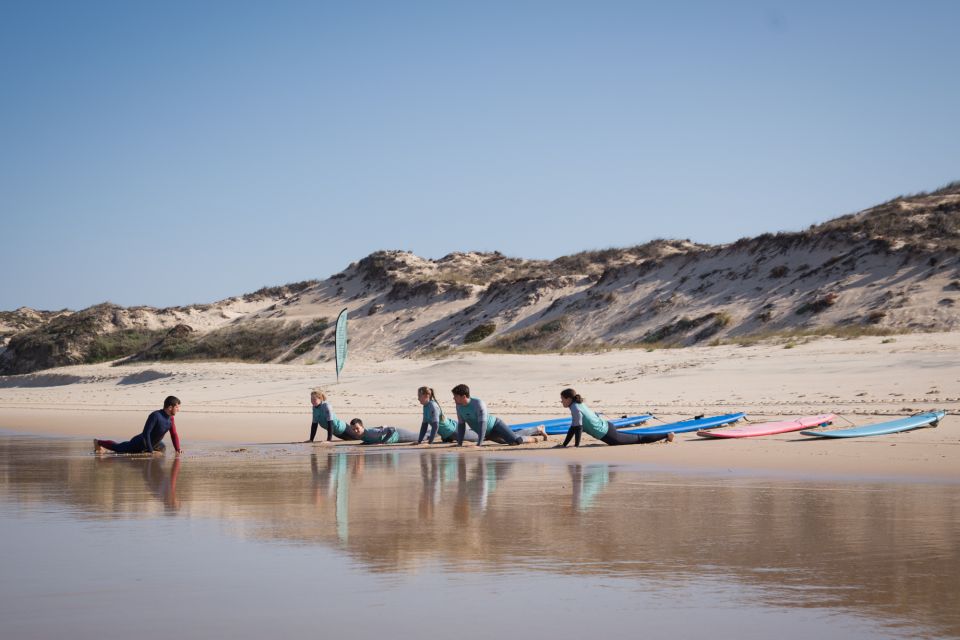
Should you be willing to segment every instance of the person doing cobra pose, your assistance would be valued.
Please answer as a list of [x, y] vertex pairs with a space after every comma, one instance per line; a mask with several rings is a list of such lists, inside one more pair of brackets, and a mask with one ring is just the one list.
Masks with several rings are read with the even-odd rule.
[[645, 444], [662, 440], [672, 442], [674, 438], [674, 433], [659, 435], [643, 435], [624, 433], [619, 432], [604, 419], [600, 417], [585, 405], [582, 397], [574, 389], [568, 388], [561, 391], [561, 402], [564, 407], [570, 409], [571, 415], [571, 424], [564, 441], [559, 447], [567, 447], [571, 440], [575, 438], [575, 446], [579, 448], [581, 436], [583, 431], [609, 445]]
[[[423, 414], [419, 437], [416, 442], [421, 445], [428, 429], [430, 430], [428, 443], [433, 444], [435, 437], [439, 434], [441, 442], [454, 442], [457, 434], [457, 422], [445, 416], [435, 397], [434, 390], [426, 385], [417, 389], [418, 400], [423, 407]], [[464, 439], [476, 443], [479, 437], [472, 430], [464, 434]]]
[[331, 441], [334, 435], [343, 440], [352, 440], [356, 439], [349, 434], [345, 423], [337, 417], [325, 394], [321, 388], [312, 389], [310, 396], [312, 407], [312, 418], [310, 438], [308, 442], [313, 442], [319, 426], [327, 431], [327, 441]]
[[[477, 446], [482, 446], [485, 437], [501, 444], [517, 445], [536, 441], [536, 436], [530, 435], [523, 435], [514, 432], [499, 418], [489, 413], [484, 402], [478, 398], [471, 398], [469, 387], [461, 383], [452, 389], [454, 401], [457, 406], [457, 446], [462, 446], [467, 426], [478, 435]], [[546, 439], [546, 433], [540, 430], [536, 435], [542, 435]]]

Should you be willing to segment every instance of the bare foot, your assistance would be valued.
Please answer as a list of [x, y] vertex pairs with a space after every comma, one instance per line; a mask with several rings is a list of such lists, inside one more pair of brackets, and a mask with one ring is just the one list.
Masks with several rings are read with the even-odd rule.
[[674, 442], [675, 438], [675, 433], [671, 432], [667, 434], [666, 441], [667, 443], [671, 443]]

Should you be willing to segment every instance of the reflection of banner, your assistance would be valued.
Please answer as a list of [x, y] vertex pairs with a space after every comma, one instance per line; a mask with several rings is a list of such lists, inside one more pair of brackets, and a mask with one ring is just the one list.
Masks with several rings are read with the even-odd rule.
[[345, 363], [347, 355], [347, 310], [345, 307], [339, 314], [336, 324], [335, 351], [336, 349], [336, 368], [337, 380], [339, 380], [340, 373]]
[[346, 453], [335, 453], [331, 462], [336, 485], [336, 497], [335, 514], [338, 537], [342, 543], [347, 543], [349, 536], [349, 492], [348, 459]]

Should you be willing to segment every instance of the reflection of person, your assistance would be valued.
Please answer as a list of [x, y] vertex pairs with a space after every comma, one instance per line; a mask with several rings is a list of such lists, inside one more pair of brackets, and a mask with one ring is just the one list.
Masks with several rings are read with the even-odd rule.
[[381, 426], [373, 428], [366, 428], [363, 424], [362, 420], [358, 418], [353, 418], [347, 428], [347, 432], [352, 439], [361, 441], [364, 445], [379, 444], [418, 443], [418, 437], [416, 433], [402, 428], [387, 426]]
[[[488, 412], [485, 404], [480, 398], [471, 398], [469, 387], [461, 383], [452, 389], [454, 401], [457, 406], [458, 425], [457, 430], [457, 444], [462, 447], [467, 425], [478, 435], [477, 446], [482, 446], [485, 437], [496, 442], [503, 444], [515, 445], [536, 441], [536, 436], [526, 435], [519, 435], [510, 430], [508, 426], [500, 419]], [[545, 431], [542, 435], [546, 438]]]
[[327, 441], [331, 441], [334, 435], [343, 440], [355, 440], [347, 431], [347, 425], [342, 420], [338, 419], [324, 392], [319, 387], [311, 391], [310, 397], [313, 408], [310, 438], [308, 442], [313, 442], [319, 426], [327, 431]]
[[[445, 416], [435, 397], [433, 388], [423, 386], [418, 389], [418, 400], [423, 406], [423, 417], [419, 437], [416, 444], [421, 444], [428, 428], [430, 428], [428, 443], [433, 444], [435, 436], [439, 434], [441, 442], [453, 442], [457, 434], [457, 422]], [[465, 432], [464, 439], [476, 443], [478, 438], [474, 431]]]
[[168, 477], [164, 470], [162, 461], [153, 459], [147, 460], [143, 468], [144, 480], [150, 488], [164, 503], [167, 508], [175, 510], [181, 506], [176, 494], [176, 485], [181, 463], [181, 458], [175, 458]]
[[467, 460], [460, 455], [458, 462], [458, 488], [454, 506], [454, 519], [459, 522], [468, 522], [472, 506], [480, 513], [486, 512], [490, 497], [496, 490], [498, 482], [504, 478], [514, 462], [498, 460], [476, 460], [473, 477], [468, 479]]
[[94, 439], [94, 453], [101, 453], [105, 450], [117, 453], [129, 454], [136, 453], [161, 453], [165, 451], [165, 446], [162, 442], [163, 437], [169, 432], [177, 454], [182, 453], [179, 438], [175, 424], [174, 417], [180, 408], [180, 400], [174, 396], [168, 396], [164, 401], [164, 405], [162, 409], [154, 411], [148, 416], [142, 432], [125, 442], [117, 443], [111, 440]]
[[661, 440], [673, 441], [674, 434], [652, 435], [643, 435], [622, 433], [610, 425], [605, 419], [601, 418], [584, 404], [583, 399], [575, 390], [568, 388], [561, 391], [561, 402], [564, 407], [570, 409], [572, 419], [570, 428], [563, 443], [557, 447], [566, 447], [575, 436], [575, 447], [580, 445], [581, 432], [583, 431], [609, 445], [641, 444], [655, 442]]
[[585, 468], [579, 464], [568, 466], [568, 472], [570, 473], [573, 490], [573, 508], [579, 511], [586, 511], [590, 509], [599, 494], [609, 483], [611, 479], [609, 465], [590, 466]]

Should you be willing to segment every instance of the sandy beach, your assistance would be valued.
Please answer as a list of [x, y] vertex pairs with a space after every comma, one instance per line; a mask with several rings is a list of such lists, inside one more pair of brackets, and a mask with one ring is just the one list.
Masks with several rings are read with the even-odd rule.
[[664, 422], [743, 410], [753, 422], [829, 412], [839, 415], [834, 427], [865, 424], [940, 408], [949, 413], [939, 426], [896, 435], [838, 441], [809, 439], [795, 433], [733, 441], [708, 441], [693, 434], [678, 435], [675, 443], [611, 448], [586, 436], [580, 450], [551, 448], [563, 439], [555, 435], [549, 442], [517, 447], [489, 446], [481, 452], [466, 446], [463, 454], [488, 454], [646, 465], [711, 472], [767, 472], [822, 476], [960, 479], [960, 332], [852, 339], [821, 338], [786, 349], [783, 344], [652, 350], [622, 350], [591, 354], [514, 356], [465, 353], [442, 359], [401, 359], [381, 361], [349, 361], [338, 384], [331, 365], [257, 365], [234, 363], [167, 363], [112, 366], [107, 364], [61, 368], [31, 375], [0, 378], [0, 428], [13, 432], [65, 436], [126, 439], [138, 432], [148, 411], [158, 408], [166, 394], [178, 395], [184, 403], [177, 422], [188, 456], [191, 443], [225, 444], [293, 443], [305, 440], [309, 430], [309, 389], [323, 386], [340, 418], [362, 417], [366, 423], [418, 428], [420, 411], [414, 392], [419, 385], [433, 385], [446, 412], [454, 412], [448, 389], [463, 382], [497, 415], [512, 423], [565, 416], [558, 399], [561, 388], [574, 386], [592, 407], [611, 416], [649, 412]]

